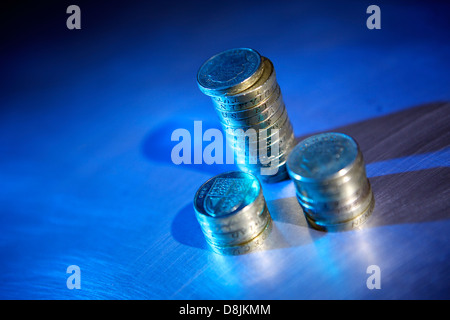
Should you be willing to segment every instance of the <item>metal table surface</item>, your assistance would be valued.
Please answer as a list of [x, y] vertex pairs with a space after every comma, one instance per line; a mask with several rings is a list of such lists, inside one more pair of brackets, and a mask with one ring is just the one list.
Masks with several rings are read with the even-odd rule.
[[[66, 3], [20, 5], [20, 0], [3, 11], [1, 63], [0, 172], [0, 299], [423, 299], [450, 299], [450, 208], [449, 204], [450, 158], [450, 24], [448, 3], [376, 1], [381, 10], [381, 30], [369, 30], [366, 25], [368, 1], [266, 2], [195, 2], [95, 4], [80, 1], [82, 30], [66, 29]], [[198, 186], [217, 173], [236, 169], [235, 165], [174, 165], [171, 160], [171, 134], [176, 127], [193, 131], [194, 120], [203, 121], [203, 128], [221, 128], [210, 100], [197, 89], [195, 78], [199, 66], [213, 54], [232, 47], [253, 47], [272, 60], [297, 139], [319, 132], [338, 131], [352, 135], [361, 145], [377, 204], [372, 217], [361, 230], [326, 234], [308, 227], [296, 199], [292, 181], [262, 185], [275, 226], [262, 251], [238, 256], [220, 256], [209, 251], [194, 216], [192, 201]], [[69, 290], [66, 285], [68, 265], [79, 265], [81, 289]], [[366, 283], [369, 265], [379, 265], [381, 289], [368, 290]]]

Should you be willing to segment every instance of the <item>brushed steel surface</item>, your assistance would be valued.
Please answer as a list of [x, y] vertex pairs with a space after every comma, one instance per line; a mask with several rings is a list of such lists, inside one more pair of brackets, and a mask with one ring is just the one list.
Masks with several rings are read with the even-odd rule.
[[[51, 9], [41, 2], [8, 10], [9, 19], [0, 20], [5, 31], [0, 58], [1, 67], [0, 152], [0, 297], [11, 299], [385, 299], [433, 298], [450, 299], [450, 86], [448, 74], [450, 67], [448, 35], [450, 5], [443, 2], [381, 2], [382, 30], [368, 30], [365, 26], [367, 3], [333, 1], [251, 2], [241, 1], [238, 10], [229, 10], [229, 2], [208, 2], [207, 6], [188, 2], [99, 6], [92, 2], [82, 5], [82, 30], [66, 30], [64, 6]], [[272, 59], [277, 70], [277, 76], [297, 141], [318, 132], [337, 131], [353, 136], [360, 145], [377, 206], [362, 229], [336, 233], [323, 233], [309, 228], [297, 200], [292, 181], [263, 185], [264, 196], [272, 218], [272, 230], [262, 250], [237, 256], [219, 256], [208, 248], [192, 208], [192, 198], [203, 181], [236, 167], [224, 164], [174, 164], [169, 157], [176, 141], [170, 141], [174, 129], [183, 128], [191, 132], [194, 159], [194, 146], [210, 144], [193, 132], [193, 120], [202, 120], [203, 130], [221, 127], [209, 100], [196, 87], [195, 75], [204, 58], [233, 45], [252, 46]], [[381, 267], [381, 290], [369, 290], [366, 285], [369, 265]], [[81, 290], [66, 288], [69, 265], [81, 267]]]

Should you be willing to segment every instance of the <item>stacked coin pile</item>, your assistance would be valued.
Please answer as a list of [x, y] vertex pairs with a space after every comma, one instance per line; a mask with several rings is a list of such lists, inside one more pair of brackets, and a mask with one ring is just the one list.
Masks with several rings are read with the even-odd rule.
[[317, 229], [327, 231], [335, 231], [348, 230], [362, 225], [372, 213], [374, 206], [374, 199], [369, 181], [366, 176], [366, 172], [362, 154], [358, 145], [354, 139], [347, 135], [340, 133], [325, 133], [312, 136], [302, 141], [293, 149], [288, 158], [287, 164], [288, 172], [295, 185], [298, 200], [310, 225]]
[[261, 186], [257, 178], [250, 173], [239, 171], [235, 171], [221, 174], [210, 179], [201, 186], [194, 197], [194, 207], [197, 219], [207, 242], [215, 253], [233, 255], [247, 253], [258, 249], [271, 230], [272, 221], [264, 199]]
[[227, 138], [227, 142], [234, 152], [234, 157], [240, 169], [255, 174], [264, 182], [275, 182], [288, 178], [285, 164], [288, 154], [295, 144], [293, 129], [287, 114], [272, 62], [252, 49], [244, 48], [238, 48], [225, 51], [214, 56], [205, 62], [199, 70], [197, 77], [198, 86], [202, 92], [211, 97]]

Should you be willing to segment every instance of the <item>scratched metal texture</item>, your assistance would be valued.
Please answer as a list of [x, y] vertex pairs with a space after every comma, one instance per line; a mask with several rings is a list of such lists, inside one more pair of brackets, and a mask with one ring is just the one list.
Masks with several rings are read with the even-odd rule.
[[[17, 1], [2, 10], [0, 65], [0, 299], [450, 299], [450, 77], [449, 5], [445, 2], [420, 2], [376, 1], [381, 8], [382, 30], [367, 30], [365, 9], [373, 2], [361, 1], [269, 1], [248, 1], [143, 3], [128, 1], [116, 4], [78, 1], [82, 14], [82, 30], [68, 31], [65, 25], [67, 2], [27, 4]], [[220, 127], [211, 103], [195, 86], [196, 69], [213, 54], [232, 47], [253, 47], [273, 61], [297, 139], [319, 132], [338, 131], [352, 135], [361, 146], [377, 204], [372, 217], [362, 230], [326, 234], [307, 227], [290, 180], [262, 187], [275, 225], [263, 251], [240, 256], [219, 256], [208, 251], [191, 207], [194, 193], [201, 184], [215, 174], [236, 168], [232, 165], [174, 165], [169, 157], [174, 144], [170, 135], [175, 128], [185, 128], [193, 132], [193, 120], [203, 120], [203, 130]], [[381, 290], [368, 290], [366, 267], [377, 264], [381, 270]], [[68, 265], [78, 265], [81, 270], [81, 289], [68, 290], [66, 285]]]

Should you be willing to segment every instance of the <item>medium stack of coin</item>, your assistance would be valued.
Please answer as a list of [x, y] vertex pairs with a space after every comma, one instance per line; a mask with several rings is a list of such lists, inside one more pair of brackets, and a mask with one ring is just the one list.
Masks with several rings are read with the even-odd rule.
[[295, 144], [293, 129], [287, 114], [280, 88], [277, 82], [274, 67], [271, 61], [252, 49], [244, 48], [238, 48], [225, 51], [214, 56], [205, 62], [198, 71], [197, 80], [200, 90], [211, 98], [227, 137], [227, 142], [234, 152], [237, 165], [241, 170], [253, 173], [265, 182], [276, 182], [288, 178], [285, 164], [288, 154]]
[[288, 158], [287, 165], [288, 172], [296, 187], [297, 198], [303, 210], [308, 223], [316, 229], [327, 231], [337, 231], [353, 229], [363, 224], [372, 213], [374, 206], [374, 199], [370, 184], [366, 176], [366, 171], [361, 151], [355, 140], [349, 136], [341, 133], [323, 133], [307, 138], [294, 147]]
[[247, 253], [258, 249], [271, 231], [272, 221], [262, 192], [262, 188], [257, 178], [250, 173], [239, 171], [234, 171], [218, 175], [205, 182], [199, 189], [194, 198], [194, 207], [197, 219], [205, 236], [206, 241], [214, 252], [229, 255], [233, 255]]

